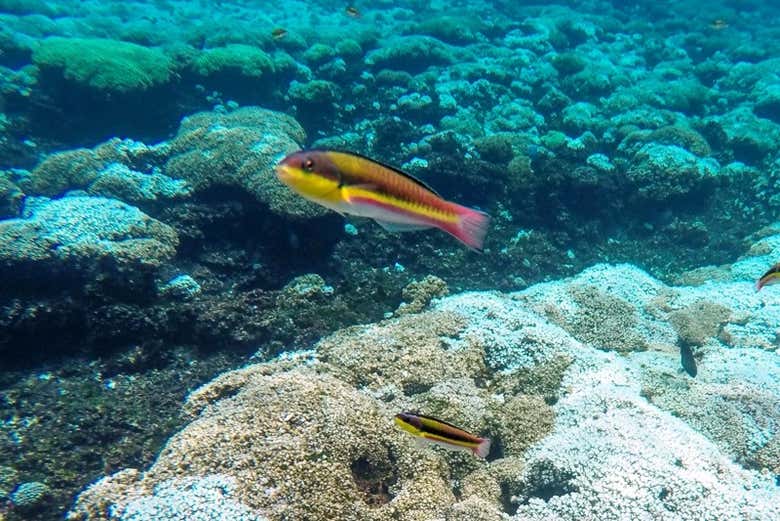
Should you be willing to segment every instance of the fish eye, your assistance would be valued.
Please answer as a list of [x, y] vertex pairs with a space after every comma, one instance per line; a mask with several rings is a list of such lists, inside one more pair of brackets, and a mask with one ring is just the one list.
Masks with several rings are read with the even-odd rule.
[[314, 166], [314, 162], [311, 158], [307, 158], [302, 161], [302, 169], [307, 172], [311, 172], [313, 170]]

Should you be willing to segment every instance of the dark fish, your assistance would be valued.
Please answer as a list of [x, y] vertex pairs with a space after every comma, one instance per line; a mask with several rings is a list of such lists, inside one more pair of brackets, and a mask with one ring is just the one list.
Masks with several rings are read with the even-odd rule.
[[279, 40], [285, 37], [288, 33], [287, 29], [281, 28], [275, 28], [271, 33], [272, 36], [274, 40]]
[[709, 25], [710, 28], [714, 30], [719, 31], [728, 28], [729, 25], [727, 21], [723, 19], [714, 19]]
[[695, 358], [691, 347], [688, 343], [684, 342], [680, 342], [681, 363], [682, 367], [686, 372], [689, 376], [694, 377], [697, 375], [697, 367]]
[[765, 286], [773, 284], [780, 282], [780, 262], [774, 265], [760, 277], [756, 284], [756, 291], [759, 291]]
[[348, 6], [345, 10], [346, 14], [350, 16], [355, 18], [360, 17], [360, 12], [356, 7], [352, 6]]

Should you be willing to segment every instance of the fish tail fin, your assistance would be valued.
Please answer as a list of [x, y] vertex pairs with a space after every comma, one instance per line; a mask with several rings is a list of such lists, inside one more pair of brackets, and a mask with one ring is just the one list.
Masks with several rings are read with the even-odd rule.
[[457, 223], [447, 227], [446, 231], [455, 237], [469, 247], [479, 252], [482, 252], [485, 237], [489, 226], [490, 220], [489, 215], [484, 212], [456, 204], [453, 204], [454, 211], [458, 214], [459, 218]]
[[487, 438], [481, 438], [477, 446], [472, 449], [473, 453], [477, 456], [481, 458], [485, 459], [490, 451], [491, 444], [491, 440]]

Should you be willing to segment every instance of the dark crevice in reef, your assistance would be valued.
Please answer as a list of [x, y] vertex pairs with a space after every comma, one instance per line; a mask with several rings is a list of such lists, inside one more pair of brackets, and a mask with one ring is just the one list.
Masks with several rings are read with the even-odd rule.
[[515, 515], [518, 509], [518, 504], [509, 484], [507, 483], [501, 483], [501, 500], [502, 508], [504, 512], [510, 515]]
[[541, 499], [544, 501], [548, 501], [553, 497], [565, 495], [577, 491], [576, 487], [565, 481], [557, 482], [549, 483], [545, 486], [540, 486], [528, 491], [527, 499], [522, 503], [526, 505], [531, 498], [536, 498]]
[[180, 244], [177, 257], [173, 262], [176, 266], [202, 265], [217, 277], [234, 281], [243, 287], [259, 289], [278, 289], [288, 282], [291, 274], [315, 272], [328, 277], [325, 260], [331, 255], [341, 230], [333, 224], [341, 219], [336, 215], [329, 215], [314, 221], [298, 222], [283, 219], [273, 214], [245, 192], [231, 187], [217, 186], [187, 202], [167, 207], [152, 215], [176, 228], [179, 233]]
[[503, 439], [500, 435], [489, 432], [487, 436], [491, 441], [490, 450], [486, 457], [486, 461], [491, 462], [501, 459], [505, 456]]
[[384, 459], [379, 455], [363, 456], [354, 460], [351, 466], [351, 470], [354, 482], [358, 489], [364, 493], [364, 500], [368, 505], [379, 506], [389, 503], [392, 499], [390, 489], [398, 480], [397, 470], [393, 456], [389, 452]]
[[575, 476], [570, 472], [556, 467], [553, 462], [546, 460], [533, 462], [530, 468], [524, 471], [524, 476], [521, 482], [517, 484], [506, 482], [501, 483], [501, 501], [505, 512], [513, 516], [517, 512], [519, 505], [525, 505], [533, 498], [549, 501], [553, 497], [562, 496], [579, 490], [573, 482]]

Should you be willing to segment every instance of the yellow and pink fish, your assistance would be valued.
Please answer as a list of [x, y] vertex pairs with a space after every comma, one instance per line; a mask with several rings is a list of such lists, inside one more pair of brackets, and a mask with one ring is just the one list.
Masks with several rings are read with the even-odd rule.
[[478, 251], [482, 250], [490, 219], [486, 213], [445, 200], [426, 184], [406, 173], [357, 154], [326, 150], [304, 150], [290, 154], [276, 165], [277, 176], [286, 185], [305, 198], [337, 212], [372, 219], [389, 231], [406, 231], [435, 228], [445, 231], [469, 247]]

